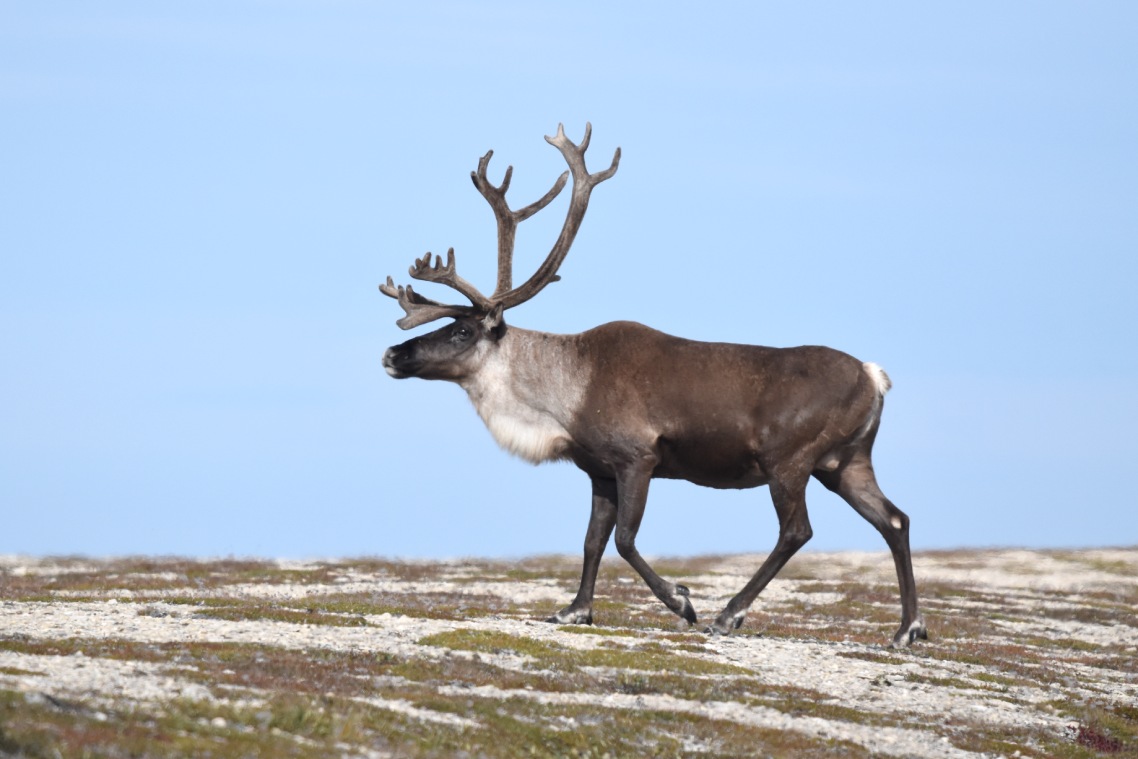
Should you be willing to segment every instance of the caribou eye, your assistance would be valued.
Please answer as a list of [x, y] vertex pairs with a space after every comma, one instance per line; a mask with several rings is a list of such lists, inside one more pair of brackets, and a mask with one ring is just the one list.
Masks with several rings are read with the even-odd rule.
[[473, 333], [470, 327], [464, 325], [460, 325], [456, 327], [452, 338], [457, 341], [465, 341], [470, 339]]

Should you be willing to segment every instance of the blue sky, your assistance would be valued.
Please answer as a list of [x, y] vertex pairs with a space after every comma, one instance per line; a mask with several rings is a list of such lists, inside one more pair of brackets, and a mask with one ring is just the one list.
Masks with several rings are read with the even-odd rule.
[[[514, 165], [513, 205], [539, 197], [564, 167], [543, 138], [562, 122], [575, 140], [592, 121], [594, 170], [622, 147], [620, 172], [597, 190], [560, 281], [506, 317], [524, 328], [573, 333], [613, 319], [633, 319], [684, 337], [775, 345], [828, 344], [884, 366], [894, 380], [874, 458], [883, 490], [910, 515], [915, 548], [1007, 545], [1043, 547], [1138, 544], [1135, 494], [1138, 285], [1138, 6], [1128, 2], [720, 4], [365, 3], [349, 2], [5, 3], [0, 16], [0, 553], [428, 557], [579, 552], [589, 511], [589, 480], [569, 464], [532, 467], [499, 450], [457, 386], [387, 378], [379, 364], [383, 348], [407, 338], [393, 323], [402, 312], [375, 287], [424, 252], [456, 248], [460, 273], [488, 292], [494, 281], [494, 219], [467, 176], [490, 147], [492, 180]], [[727, 493], [656, 480], [638, 543], [646, 555], [770, 550], [778, 529], [766, 489]], [[885, 549], [880, 537], [835, 496], [811, 486], [812, 549]], [[565, 211], [563, 197], [518, 232], [517, 277], [527, 276], [548, 251]]]

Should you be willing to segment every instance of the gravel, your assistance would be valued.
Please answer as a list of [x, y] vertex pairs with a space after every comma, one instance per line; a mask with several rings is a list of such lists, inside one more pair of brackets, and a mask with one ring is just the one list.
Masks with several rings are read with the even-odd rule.
[[[1111, 598], [1133, 599], [1138, 588], [1138, 548], [1064, 552], [1014, 550], [920, 554], [914, 559], [919, 586], [971, 590], [941, 597], [922, 594], [932, 639], [899, 654], [854, 635], [848, 641], [811, 634], [830, 620], [814, 614], [845, 599], [841, 586], [852, 582], [893, 587], [891, 561], [881, 553], [804, 554], [788, 580], [776, 580], [760, 598], [741, 636], [707, 638], [675, 650], [709, 663], [739, 667], [770, 686], [804, 688], [825, 695], [824, 701], [869, 715], [894, 716], [900, 727], [796, 713], [728, 700], [697, 701], [659, 693], [584, 692], [570, 693], [460, 683], [437, 685], [439, 696], [580, 705], [624, 712], [647, 708], [855, 743], [876, 754], [907, 757], [954, 757], [982, 755], [956, 746], [945, 724], [981, 725], [1045, 736], [1078, 736], [1080, 727], [1055, 702], [1138, 705], [1138, 681], [1133, 668], [1115, 670], [1102, 661], [1136, 656], [1138, 632], [1133, 611]], [[0, 607], [0, 641], [114, 640], [147, 643], [240, 643], [294, 650], [366, 651], [408, 658], [474, 657], [505, 670], [532, 671], [534, 659], [511, 651], [470, 652], [422, 644], [424, 637], [458, 630], [493, 631], [571, 649], [647, 641], [674, 648], [674, 634], [652, 628], [628, 631], [627, 637], [573, 634], [535, 619], [567, 600], [572, 584], [551, 579], [516, 580], [479, 574], [486, 569], [448, 561], [434, 578], [407, 580], [347, 565], [337, 574], [337, 562], [275, 562], [276, 568], [293, 572], [332, 567], [334, 577], [327, 582], [242, 582], [204, 588], [192, 586], [53, 591], [59, 600], [5, 600]], [[61, 703], [96, 720], [122, 705], [159, 710], [173, 699], [256, 704], [259, 695], [206, 684], [170, 663], [90, 656], [82, 651], [66, 657], [27, 653], [0, 647], [0, 688], [24, 693], [28, 704]], [[457, 620], [385, 613], [364, 615], [367, 626], [353, 627], [265, 620], [205, 618], [187, 598], [295, 600], [326, 593], [379, 594], [464, 593], [495, 597], [536, 610], [534, 615], [499, 615]], [[1006, 664], [951, 654], [971, 641], [949, 634], [954, 624], [980, 620], [988, 625], [975, 641], [1024, 640], [1038, 648], [1054, 640], [1057, 654], [1033, 675], [1008, 671]], [[762, 556], [692, 560], [699, 571], [686, 579], [703, 614], [719, 607], [742, 583]], [[0, 583], [19, 578], [48, 579], [110, 570], [111, 562], [0, 556]], [[403, 698], [353, 696], [360, 703], [458, 730], [479, 728], [475, 718], [423, 708]], [[801, 635], [754, 635], [754, 618], [777, 613], [801, 623]], [[884, 644], [895, 628], [869, 622], [850, 622], [851, 630], [874, 629]], [[177, 586], [185, 573], [158, 569], [149, 579]], [[655, 604], [645, 591], [644, 608]], [[711, 750], [694, 742], [691, 751]], [[1117, 621], [1106, 612], [1120, 608]]]

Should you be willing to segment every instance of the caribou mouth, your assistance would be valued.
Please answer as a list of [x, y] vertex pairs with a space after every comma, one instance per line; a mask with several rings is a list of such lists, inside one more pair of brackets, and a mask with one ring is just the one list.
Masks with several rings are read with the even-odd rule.
[[398, 379], [409, 378], [412, 374], [400, 368], [397, 361], [397, 355], [394, 348], [388, 348], [383, 355], [382, 364], [387, 374], [392, 377]]

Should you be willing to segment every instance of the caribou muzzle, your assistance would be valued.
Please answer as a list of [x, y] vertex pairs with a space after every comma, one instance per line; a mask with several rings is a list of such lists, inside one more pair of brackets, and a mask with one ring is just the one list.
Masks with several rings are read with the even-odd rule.
[[402, 379], [415, 376], [421, 362], [414, 358], [413, 351], [407, 348], [407, 343], [390, 347], [384, 352], [382, 364], [387, 374], [395, 379]]

